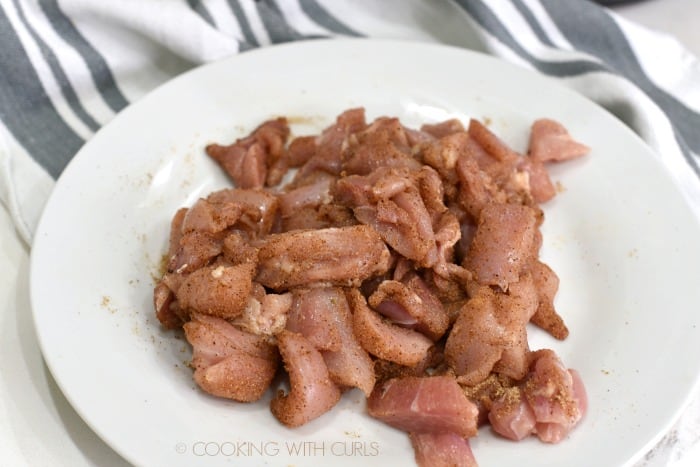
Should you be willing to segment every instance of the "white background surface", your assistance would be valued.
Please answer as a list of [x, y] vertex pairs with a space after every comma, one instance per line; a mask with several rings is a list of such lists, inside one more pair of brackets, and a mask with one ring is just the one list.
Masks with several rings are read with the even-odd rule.
[[[28, 273], [28, 250], [15, 233], [6, 210], [0, 207], [0, 307], [3, 311], [0, 315], [0, 465], [71, 465], [95, 465], [106, 466], [119, 465], [124, 462], [98, 439], [69, 406], [43, 364], [36, 340], [29, 312]], [[638, 3], [614, 7], [615, 11], [625, 17], [656, 30], [665, 32], [677, 38], [696, 56], [700, 56], [700, 0], [647, 0]], [[700, 447], [696, 447], [678, 459], [670, 458], [664, 465], [676, 467], [695, 467], [700, 465]]]

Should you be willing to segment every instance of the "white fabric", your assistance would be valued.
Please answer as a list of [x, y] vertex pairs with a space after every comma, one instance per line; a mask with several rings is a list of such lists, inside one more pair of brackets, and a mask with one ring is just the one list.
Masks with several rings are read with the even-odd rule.
[[55, 182], [26, 152], [11, 136], [0, 121], [0, 197], [13, 218], [15, 227], [23, 239], [29, 244], [32, 233], [38, 222], [45, 202], [48, 198]]

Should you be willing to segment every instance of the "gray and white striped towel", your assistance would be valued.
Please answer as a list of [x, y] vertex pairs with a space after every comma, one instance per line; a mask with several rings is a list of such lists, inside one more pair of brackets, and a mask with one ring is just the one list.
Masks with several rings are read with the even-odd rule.
[[439, 42], [483, 51], [552, 76], [602, 105], [632, 127], [668, 166], [698, 214], [700, 208], [700, 63], [673, 40], [630, 23], [585, 0], [384, 0], [123, 0], [119, 1], [57, 0], [0, 0], [0, 198], [11, 213], [18, 231], [28, 243], [55, 180], [83, 143], [119, 111], [171, 77], [200, 64], [270, 44], [319, 37], [365, 36]]
[[[44, 205], [57, 178], [78, 149], [121, 110], [163, 82], [195, 66], [255, 48], [282, 42], [321, 37], [374, 37], [437, 42], [479, 50], [554, 77], [600, 104], [626, 123], [645, 140], [670, 171], [700, 217], [700, 62], [674, 40], [631, 23], [586, 0], [129, 0], [113, 1], [75, 0], [0, 0], [0, 198], [28, 246]], [[687, 423], [697, 425], [698, 416]], [[692, 434], [687, 442], [696, 442]]]

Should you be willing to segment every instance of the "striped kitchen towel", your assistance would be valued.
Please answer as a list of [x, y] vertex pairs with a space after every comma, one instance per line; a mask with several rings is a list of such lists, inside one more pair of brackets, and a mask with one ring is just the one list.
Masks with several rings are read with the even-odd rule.
[[[121, 110], [167, 80], [198, 65], [276, 43], [323, 37], [368, 37], [436, 42], [482, 51], [555, 78], [611, 111], [641, 136], [672, 173], [678, 185], [700, 217], [700, 63], [675, 40], [622, 19], [586, 0], [75, 0], [0, 0], [0, 199], [14, 220], [16, 229], [29, 246], [43, 207], [63, 169], [83, 144]], [[687, 445], [697, 443], [700, 404], [696, 400], [671, 434]], [[655, 454], [659, 466], [674, 454], [667, 449]], [[644, 461], [649, 465], [656, 459], [652, 454]]]
[[375, 37], [438, 42], [483, 51], [554, 77], [607, 108], [641, 136], [670, 169], [689, 201], [700, 211], [700, 64], [674, 40], [625, 21], [587, 0], [382, 0], [131, 0], [111, 1], [71, 0], [0, 0], [0, 198], [10, 213], [21, 236], [30, 245], [32, 234], [55, 180], [84, 142], [126, 106], [168, 79], [198, 65], [269, 44], [320, 37]]

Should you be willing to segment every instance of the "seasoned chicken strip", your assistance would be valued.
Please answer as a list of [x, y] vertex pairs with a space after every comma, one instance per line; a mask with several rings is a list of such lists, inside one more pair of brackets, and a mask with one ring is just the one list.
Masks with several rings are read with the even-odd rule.
[[380, 236], [371, 227], [360, 225], [355, 226], [307, 231], [295, 231], [267, 236], [259, 251], [259, 268], [256, 280], [265, 286], [277, 290], [282, 290], [319, 281], [323, 281], [339, 285], [359, 285], [363, 280], [385, 272], [389, 269], [390, 253]]

